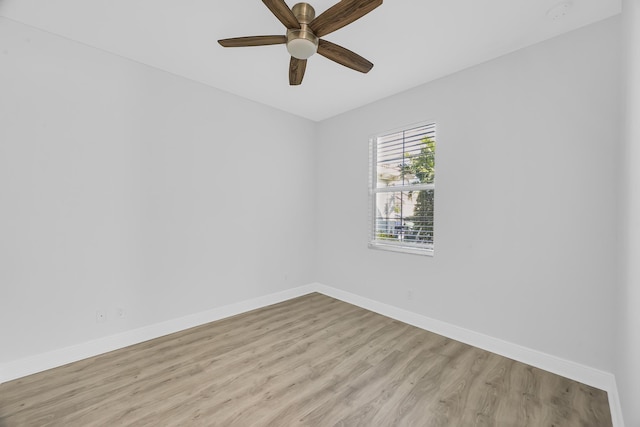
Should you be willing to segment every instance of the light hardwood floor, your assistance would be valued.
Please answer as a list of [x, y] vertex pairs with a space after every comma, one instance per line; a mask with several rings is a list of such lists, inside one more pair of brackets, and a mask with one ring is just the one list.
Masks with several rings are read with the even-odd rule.
[[0, 385], [0, 426], [210, 426], [523, 426], [611, 426], [607, 396], [605, 392], [462, 343], [457, 342], [319, 294], [312, 294], [116, 351]]

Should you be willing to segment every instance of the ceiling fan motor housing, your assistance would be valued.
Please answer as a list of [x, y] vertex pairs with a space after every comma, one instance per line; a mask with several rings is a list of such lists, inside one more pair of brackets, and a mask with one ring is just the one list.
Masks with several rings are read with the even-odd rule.
[[315, 18], [315, 11], [312, 6], [307, 3], [298, 3], [292, 7], [292, 11], [300, 24], [301, 29], [287, 29], [287, 49], [292, 57], [299, 59], [306, 59], [316, 53], [318, 48], [319, 38], [308, 28], [308, 24]]

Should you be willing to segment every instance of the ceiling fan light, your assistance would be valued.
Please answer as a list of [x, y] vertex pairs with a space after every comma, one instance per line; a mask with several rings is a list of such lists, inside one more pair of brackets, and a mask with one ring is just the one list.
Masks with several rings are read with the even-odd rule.
[[290, 55], [298, 59], [304, 60], [307, 59], [317, 52], [318, 45], [312, 41], [304, 38], [290, 40], [287, 44], [287, 49]]
[[301, 60], [305, 60], [307, 59], [317, 52], [319, 40], [307, 27], [306, 24], [302, 24], [302, 29], [287, 29], [287, 40], [286, 44], [289, 54], [293, 57]]

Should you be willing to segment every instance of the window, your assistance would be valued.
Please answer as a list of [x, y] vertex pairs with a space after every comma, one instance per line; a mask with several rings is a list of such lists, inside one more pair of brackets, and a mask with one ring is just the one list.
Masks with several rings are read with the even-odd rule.
[[370, 142], [370, 181], [371, 231], [369, 246], [374, 248], [429, 255], [433, 255], [434, 245], [434, 206], [435, 184], [435, 153], [436, 143], [434, 122], [410, 127], [402, 130], [373, 137]]

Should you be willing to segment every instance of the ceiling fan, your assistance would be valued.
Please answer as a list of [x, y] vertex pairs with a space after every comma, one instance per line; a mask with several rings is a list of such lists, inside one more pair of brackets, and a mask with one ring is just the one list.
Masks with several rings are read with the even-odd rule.
[[339, 64], [366, 74], [373, 67], [372, 63], [359, 55], [343, 47], [320, 38], [353, 22], [370, 12], [382, 4], [384, 0], [342, 0], [316, 17], [314, 8], [307, 3], [298, 3], [290, 9], [284, 0], [261, 0], [284, 25], [287, 29], [286, 35], [271, 35], [240, 37], [224, 39], [217, 41], [224, 47], [238, 47], [286, 44], [287, 49], [291, 56], [289, 71], [289, 79], [290, 85], [298, 85], [302, 83], [308, 58], [317, 53]]

